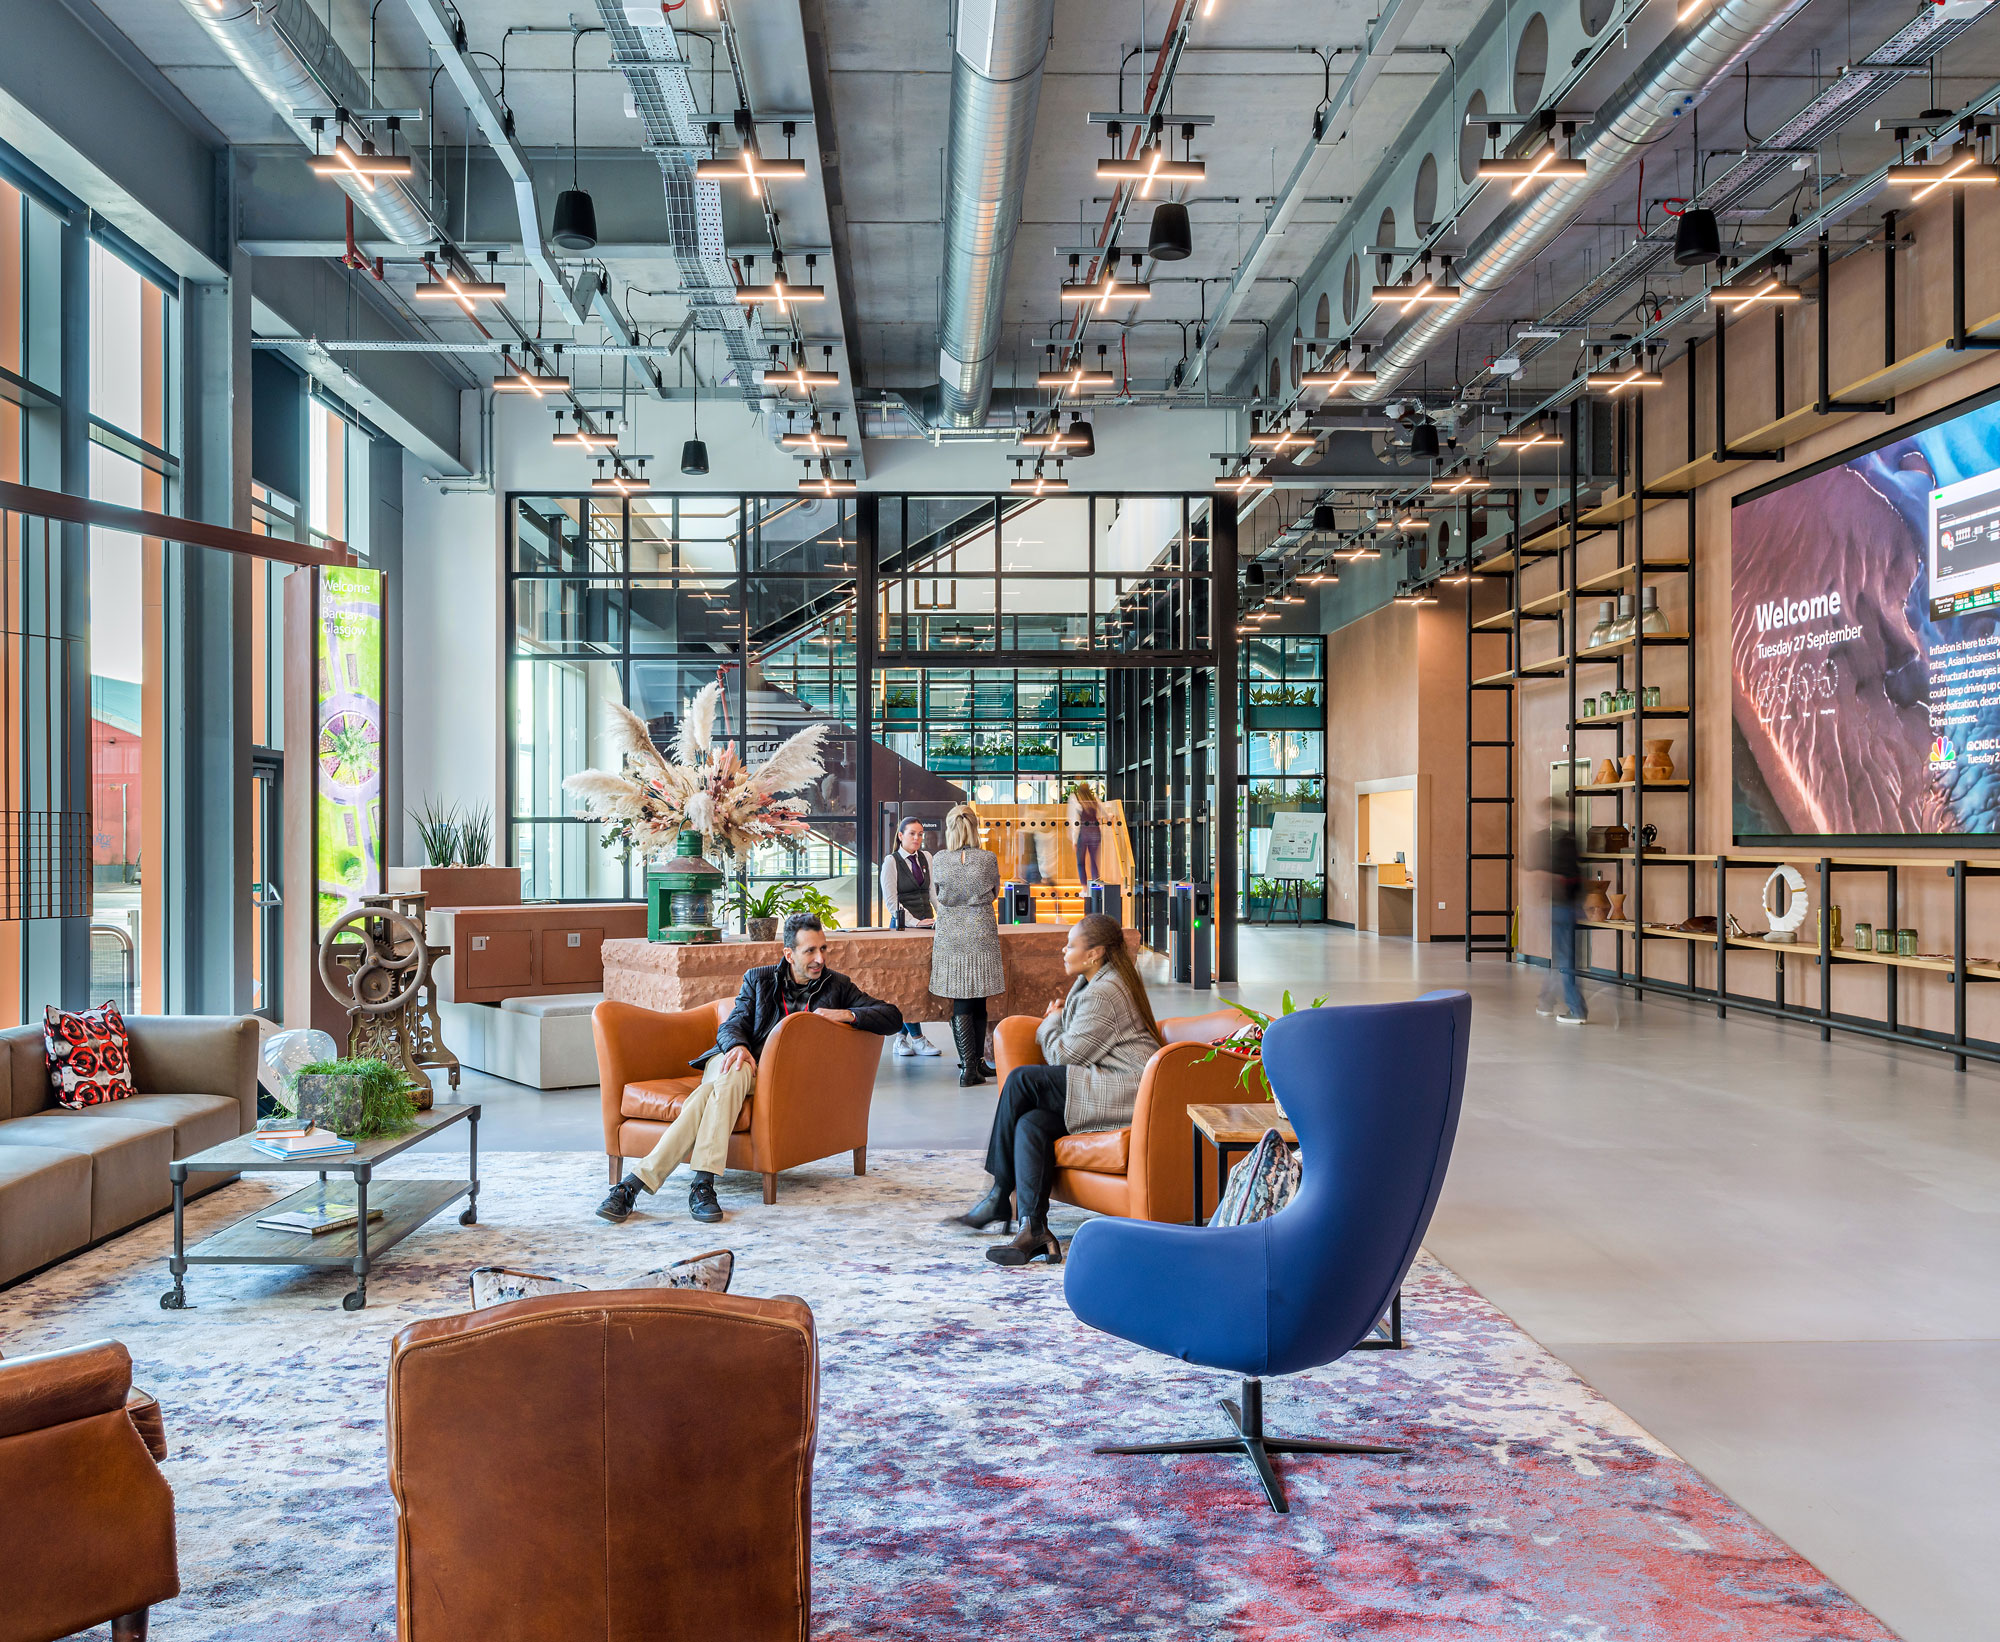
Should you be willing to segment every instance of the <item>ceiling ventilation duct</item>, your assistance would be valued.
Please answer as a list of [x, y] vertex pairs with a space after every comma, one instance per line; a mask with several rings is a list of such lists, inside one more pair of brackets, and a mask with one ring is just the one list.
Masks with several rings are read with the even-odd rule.
[[1357, 390], [1357, 398], [1381, 395], [1452, 329], [1461, 325], [1577, 218], [1592, 195], [1616, 177], [1645, 146], [1663, 134], [1805, 4], [1805, 0], [1721, 0], [1713, 8], [1673, 30], [1632, 76], [1602, 103], [1594, 119], [1577, 136], [1571, 153], [1588, 165], [1588, 183], [1542, 189], [1509, 205], [1454, 261], [1454, 272], [1465, 295], [1460, 301], [1419, 314], [1393, 332], [1375, 354], [1376, 385]]
[[[264, 0], [254, 6], [246, 0], [221, 14], [205, 0], [181, 0], [184, 7], [262, 95], [299, 139], [310, 146], [315, 140], [307, 111], [335, 106], [364, 110], [373, 106], [364, 82], [305, 0]], [[425, 188], [421, 157], [416, 157], [411, 178], [379, 177], [372, 192], [352, 180], [335, 179], [354, 201], [396, 244], [414, 246], [436, 242], [438, 234], [423, 203]], [[318, 138], [323, 149], [331, 144], [331, 129]]]
[[995, 357], [1002, 325], [1004, 293], [1024, 192], [1044, 64], [1053, 21], [1054, 0], [961, 0], [957, 13], [945, 203], [945, 247], [939, 365], [943, 423], [974, 428], [985, 422], [992, 391]]

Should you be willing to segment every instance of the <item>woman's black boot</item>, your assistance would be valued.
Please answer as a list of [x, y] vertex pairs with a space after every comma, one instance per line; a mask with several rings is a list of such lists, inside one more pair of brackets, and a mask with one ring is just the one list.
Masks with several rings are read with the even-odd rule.
[[1045, 1258], [1049, 1265], [1061, 1264], [1064, 1256], [1061, 1243], [1049, 1230], [1044, 1219], [1029, 1221], [1010, 1242], [986, 1249], [986, 1257], [993, 1263], [1008, 1267], [1024, 1266], [1037, 1258]]
[[963, 1014], [952, 1018], [953, 1035], [960, 1063], [960, 1087], [973, 1087], [986, 1082], [981, 1055], [983, 1045], [980, 1040], [983, 1035], [974, 1019]]
[[967, 1227], [975, 1231], [985, 1231], [997, 1224], [1002, 1232], [1011, 1232], [1013, 1228], [1012, 1213], [1012, 1193], [1001, 1189], [996, 1183], [975, 1206], [964, 1214], [947, 1218], [943, 1223], [947, 1225]]

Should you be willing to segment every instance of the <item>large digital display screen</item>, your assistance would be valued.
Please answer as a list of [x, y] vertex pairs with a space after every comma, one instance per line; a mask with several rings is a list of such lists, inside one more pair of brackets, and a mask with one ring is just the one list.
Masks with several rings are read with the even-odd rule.
[[361, 568], [325, 567], [317, 571], [315, 827], [317, 933], [321, 935], [363, 896], [381, 892], [383, 853], [383, 578], [380, 572]]
[[1776, 840], [1985, 842], [2000, 831], [2000, 401], [1940, 418], [1737, 499], [1732, 518], [1733, 833], [1740, 844]]

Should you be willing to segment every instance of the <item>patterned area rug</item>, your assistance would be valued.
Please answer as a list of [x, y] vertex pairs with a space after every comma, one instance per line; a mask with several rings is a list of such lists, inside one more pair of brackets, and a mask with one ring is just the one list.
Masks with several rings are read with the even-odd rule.
[[[982, 1259], [983, 1239], [938, 1225], [985, 1184], [972, 1153], [887, 1152], [861, 1180], [830, 1163], [784, 1177], [778, 1205], [762, 1206], [753, 1175], [725, 1178], [723, 1227], [692, 1224], [673, 1182], [642, 1217], [614, 1229], [590, 1214], [604, 1188], [595, 1158], [574, 1153], [489, 1155], [477, 1228], [444, 1215], [395, 1250], [372, 1279], [365, 1312], [343, 1312], [346, 1275], [287, 1268], [194, 1267], [187, 1312], [161, 1311], [171, 1226], [160, 1220], [0, 1296], [0, 1349], [9, 1355], [108, 1336], [123, 1340], [167, 1413], [184, 1595], [155, 1614], [160, 1642], [355, 1638], [394, 1635], [393, 1508], [384, 1473], [384, 1378], [390, 1335], [411, 1320], [461, 1310], [471, 1267], [499, 1262], [615, 1283], [721, 1244], [735, 1249], [737, 1293], [803, 1295], [818, 1315], [824, 1398], [816, 1478], [816, 1638], [1361, 1638], [1618, 1642], [1891, 1638], [1887, 1630], [1434, 1261], [1421, 1262], [1406, 1292], [1406, 1351], [1369, 1353], [1268, 1387], [1272, 1430], [1410, 1443], [1409, 1459], [1281, 1459], [1294, 1514], [1273, 1516], [1242, 1460], [1096, 1457], [1091, 1444], [1223, 1433], [1215, 1400], [1231, 1383], [1083, 1329], [1063, 1305], [1060, 1270], [1003, 1271]], [[197, 1234], [280, 1194], [269, 1175], [236, 1183], [190, 1210]], [[457, 1157], [399, 1158], [398, 1173], [454, 1173]]]

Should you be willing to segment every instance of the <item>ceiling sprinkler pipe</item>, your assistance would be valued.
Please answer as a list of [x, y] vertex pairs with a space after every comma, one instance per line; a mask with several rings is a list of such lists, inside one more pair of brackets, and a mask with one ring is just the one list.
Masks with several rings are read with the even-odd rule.
[[1458, 302], [1427, 309], [1395, 329], [1374, 354], [1375, 384], [1355, 391], [1356, 398], [1371, 399], [1391, 393], [1396, 382], [1448, 333], [1468, 319], [1576, 219], [1592, 196], [1616, 177], [1644, 146], [1662, 135], [1805, 4], [1805, 0], [1721, 0], [1713, 8], [1675, 28], [1603, 105], [1576, 138], [1571, 153], [1588, 166], [1588, 181], [1540, 188], [1511, 204], [1453, 260], [1453, 273], [1464, 294]]

